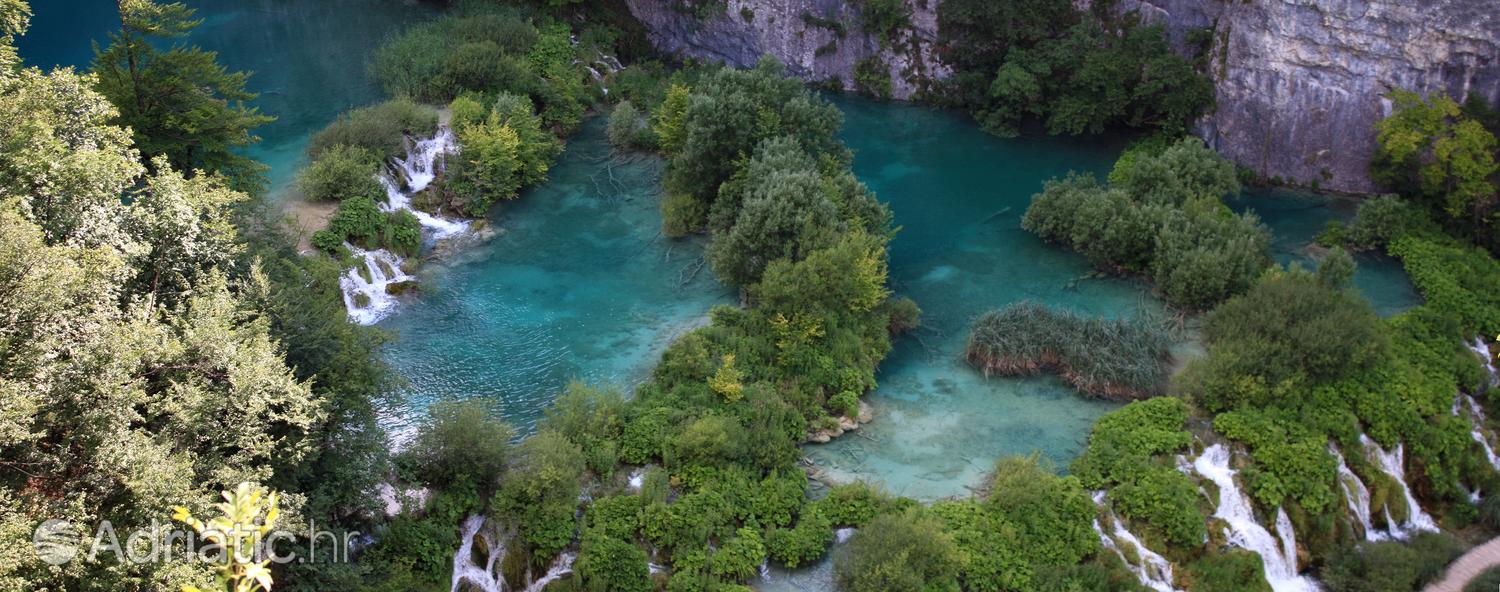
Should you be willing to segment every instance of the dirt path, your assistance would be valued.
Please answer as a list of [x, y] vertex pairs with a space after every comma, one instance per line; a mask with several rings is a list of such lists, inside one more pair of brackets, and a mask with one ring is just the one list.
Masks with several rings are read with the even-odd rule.
[[1469, 582], [1489, 568], [1500, 565], [1500, 536], [1470, 550], [1451, 564], [1441, 579], [1425, 587], [1422, 592], [1461, 592]]

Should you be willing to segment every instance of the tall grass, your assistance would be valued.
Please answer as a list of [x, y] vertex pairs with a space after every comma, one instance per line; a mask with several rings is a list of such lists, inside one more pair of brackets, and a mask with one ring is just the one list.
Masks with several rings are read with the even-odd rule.
[[1166, 377], [1170, 360], [1171, 332], [1165, 323], [1154, 320], [1117, 320], [1085, 317], [1030, 302], [1020, 302], [983, 315], [974, 325], [966, 349], [966, 360], [988, 375], [1024, 376], [1045, 372], [1056, 372], [1079, 390], [1091, 395], [1114, 399], [1144, 398], [1161, 389]]

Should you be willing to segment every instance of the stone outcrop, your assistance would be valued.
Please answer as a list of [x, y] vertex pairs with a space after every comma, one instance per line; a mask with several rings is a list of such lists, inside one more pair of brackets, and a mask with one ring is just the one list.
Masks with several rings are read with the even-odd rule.
[[[1119, 0], [1118, 9], [1138, 12], [1148, 22], [1165, 24], [1175, 47], [1185, 50], [1191, 30], [1212, 28], [1209, 63], [1217, 90], [1217, 109], [1199, 124], [1199, 133], [1224, 155], [1264, 176], [1302, 186], [1351, 193], [1375, 192], [1366, 170], [1375, 146], [1373, 125], [1390, 112], [1383, 95], [1397, 87], [1424, 93], [1445, 92], [1460, 99], [1472, 92], [1500, 102], [1500, 0]], [[790, 72], [811, 81], [839, 80], [844, 89], [853, 89], [856, 64], [873, 55], [888, 64], [895, 98], [912, 98], [931, 81], [951, 74], [938, 60], [936, 12], [941, 0], [907, 0], [913, 12], [912, 27], [888, 47], [860, 30], [856, 0], [728, 0], [725, 12], [701, 19], [675, 8], [680, 0], [627, 0], [630, 9], [647, 27], [656, 46], [668, 52], [750, 66], [765, 53], [787, 62]], [[840, 23], [845, 32], [841, 38], [832, 27], [816, 23]]]
[[1351, 193], [1368, 193], [1377, 189], [1368, 179], [1367, 166], [1375, 147], [1374, 124], [1389, 113], [1390, 105], [1383, 95], [1394, 89], [1446, 93], [1460, 100], [1473, 92], [1493, 102], [1500, 98], [1500, 0], [1124, 0], [1121, 9], [1137, 9], [1146, 21], [1166, 23], [1176, 46], [1182, 46], [1189, 30], [1208, 27], [1214, 29], [1209, 66], [1217, 88], [1217, 110], [1201, 123], [1201, 135], [1222, 154], [1266, 177], [1278, 177], [1297, 185]]
[[701, 18], [682, 9], [679, 0], [626, 0], [631, 12], [645, 25], [656, 48], [669, 53], [719, 61], [739, 67], [752, 67], [764, 54], [774, 55], [784, 62], [792, 75], [814, 82], [835, 82], [845, 90], [855, 90], [855, 72], [862, 59], [878, 58], [890, 76], [892, 97], [900, 99], [915, 97], [930, 81], [947, 77], [950, 71], [935, 58], [936, 10], [939, 0], [907, 0], [912, 10], [911, 24], [888, 43], [862, 31], [859, 6], [850, 0], [727, 0], [724, 12]]

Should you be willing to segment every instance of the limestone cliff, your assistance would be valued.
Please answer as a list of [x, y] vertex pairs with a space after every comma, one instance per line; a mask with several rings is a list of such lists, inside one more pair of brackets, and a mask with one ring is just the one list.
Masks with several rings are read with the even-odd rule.
[[1367, 166], [1375, 146], [1374, 124], [1390, 112], [1384, 94], [1397, 87], [1424, 93], [1445, 92], [1461, 100], [1472, 91], [1492, 101], [1500, 100], [1500, 0], [1197, 0], [1125, 0], [1123, 8], [1137, 8], [1147, 20], [1165, 22], [1179, 45], [1189, 29], [1211, 27], [1215, 32], [1210, 63], [1217, 90], [1218, 109], [1202, 122], [1200, 132], [1221, 154], [1268, 177], [1281, 177], [1294, 184], [1360, 194], [1376, 190], [1367, 177]]
[[936, 10], [939, 0], [907, 0], [912, 9], [911, 25], [888, 43], [862, 31], [858, 4], [847, 0], [727, 0], [725, 11], [701, 18], [681, 9], [678, 0], [626, 0], [631, 12], [645, 25], [654, 44], [665, 52], [720, 61], [740, 67], [752, 67], [763, 54], [774, 55], [787, 64], [789, 73], [813, 82], [836, 82], [846, 90], [855, 90], [855, 71], [862, 60], [876, 58], [890, 78], [893, 98], [909, 99], [925, 88], [925, 82], [948, 76], [949, 70], [935, 58]]
[[[1447, 93], [1461, 99], [1470, 92], [1500, 101], [1500, 0], [1118, 0], [1120, 10], [1137, 10], [1147, 21], [1165, 23], [1176, 47], [1182, 48], [1191, 29], [1213, 29], [1210, 64], [1217, 91], [1218, 108], [1200, 123], [1200, 132], [1219, 152], [1267, 177], [1279, 177], [1293, 184], [1354, 193], [1374, 192], [1366, 167], [1375, 146], [1373, 125], [1390, 110], [1382, 95], [1394, 88]], [[794, 74], [812, 81], [838, 80], [852, 90], [857, 63], [870, 56], [881, 57], [890, 72], [894, 97], [911, 98], [929, 81], [950, 74], [936, 57], [936, 9], [942, 0], [907, 0], [913, 11], [912, 27], [888, 47], [860, 30], [858, 4], [852, 0], [728, 0], [725, 12], [703, 20], [675, 9], [676, 0], [626, 0], [660, 49], [749, 67], [764, 53], [780, 57]]]

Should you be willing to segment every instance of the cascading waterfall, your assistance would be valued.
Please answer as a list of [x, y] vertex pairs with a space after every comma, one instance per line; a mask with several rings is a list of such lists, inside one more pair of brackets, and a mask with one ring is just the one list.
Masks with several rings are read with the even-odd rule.
[[[1141, 541], [1123, 526], [1118, 516], [1113, 516], [1113, 534], [1106, 534], [1097, 519], [1093, 521], [1093, 526], [1105, 547], [1115, 552], [1143, 585], [1159, 592], [1176, 592], [1173, 582], [1174, 577], [1172, 564], [1163, 557], [1147, 548]], [[1131, 545], [1139, 559], [1139, 564], [1133, 563], [1119, 546], [1119, 542]], [[1105, 491], [1097, 491], [1092, 494], [1095, 504], [1108, 511]]]
[[1489, 440], [1482, 431], [1485, 421], [1485, 415], [1481, 406], [1472, 396], [1460, 392], [1455, 399], [1453, 410], [1454, 416], [1462, 416], [1466, 409], [1473, 426], [1471, 436], [1481, 447], [1484, 452], [1489, 463], [1498, 470], [1500, 470], [1500, 459]]
[[416, 279], [402, 271], [403, 259], [385, 250], [367, 251], [346, 243], [346, 247], [363, 265], [348, 269], [340, 280], [342, 294], [350, 320], [362, 325], [370, 325], [387, 316], [395, 307], [395, 298], [389, 292], [389, 286], [411, 281]]
[[[460, 528], [461, 544], [453, 559], [453, 569], [450, 592], [459, 592], [468, 586], [484, 592], [504, 592], [505, 586], [503, 579], [496, 575], [496, 563], [505, 552], [503, 541], [494, 541], [481, 531], [487, 522], [482, 515], [470, 515]], [[486, 559], [486, 565], [482, 567], [473, 563], [473, 546], [476, 536], [484, 537], [489, 552]]]
[[[379, 205], [382, 212], [409, 211], [417, 218], [427, 239], [434, 241], [451, 238], [469, 230], [469, 222], [445, 219], [411, 208], [412, 195], [427, 188], [436, 177], [440, 166], [440, 158], [457, 150], [455, 136], [447, 126], [440, 126], [433, 137], [411, 143], [404, 158], [393, 159], [390, 172], [379, 173], [376, 178], [386, 190], [386, 203]], [[387, 289], [392, 285], [416, 280], [401, 271], [402, 258], [384, 250], [366, 251], [350, 245], [346, 245], [363, 264], [364, 270], [357, 268], [348, 270], [340, 282], [344, 301], [351, 320], [362, 325], [374, 324], [390, 314], [395, 309], [396, 301]], [[392, 173], [401, 178], [393, 178]]]
[[839, 528], [835, 530], [835, 541], [840, 544], [847, 542], [855, 533], [857, 529], [851, 527], [849, 528]]
[[1369, 491], [1362, 481], [1347, 465], [1344, 457], [1334, 445], [1330, 442], [1328, 450], [1338, 461], [1338, 479], [1351, 514], [1358, 520], [1364, 532], [1365, 539], [1369, 541], [1384, 540], [1388, 538], [1387, 533], [1375, 529], [1372, 524], [1371, 516]]
[[1219, 500], [1214, 516], [1228, 523], [1228, 544], [1258, 553], [1262, 558], [1266, 580], [1275, 592], [1301, 592], [1319, 590], [1318, 585], [1312, 580], [1298, 575], [1295, 538], [1290, 522], [1284, 511], [1278, 508], [1276, 524], [1281, 541], [1257, 522], [1250, 503], [1234, 480], [1235, 471], [1229, 467], [1230, 451], [1223, 444], [1216, 444], [1206, 449], [1194, 462], [1196, 472], [1213, 482], [1219, 489]]
[[1400, 525], [1393, 524], [1388, 511], [1386, 512], [1387, 522], [1391, 524], [1392, 535], [1403, 539], [1415, 532], [1422, 531], [1435, 532], [1439, 530], [1432, 518], [1424, 512], [1412, 494], [1405, 480], [1404, 473], [1404, 444], [1398, 443], [1393, 450], [1387, 452], [1374, 442], [1366, 434], [1361, 434], [1360, 440], [1372, 462], [1391, 477], [1399, 488], [1408, 507], [1408, 519]]
[[1472, 342], [1466, 346], [1482, 359], [1488, 378], [1487, 386], [1494, 387], [1500, 384], [1500, 373], [1494, 365], [1494, 359], [1488, 346], [1482, 338], [1476, 336]]
[[564, 552], [555, 559], [546, 573], [525, 588], [525, 592], [540, 592], [549, 584], [563, 577], [572, 573], [572, 565], [577, 556], [570, 552]]

